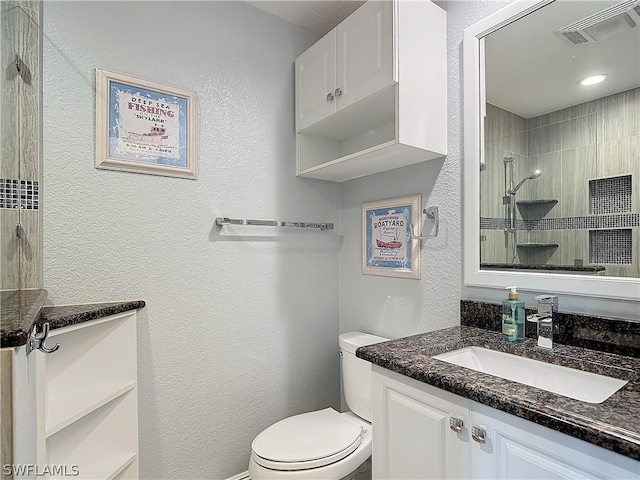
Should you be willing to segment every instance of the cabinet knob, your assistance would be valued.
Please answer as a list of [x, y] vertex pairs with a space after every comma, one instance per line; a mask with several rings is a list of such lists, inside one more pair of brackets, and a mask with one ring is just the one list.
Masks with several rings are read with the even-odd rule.
[[335, 97], [337, 98], [342, 96], [342, 92], [341, 88], [336, 88], [335, 93]]
[[463, 421], [463, 417], [450, 417], [449, 422], [450, 429], [457, 433], [461, 432], [462, 430], [464, 425]]
[[326, 98], [328, 103], [329, 102], [330, 102], [334, 100], [334, 95], [332, 93], [328, 93]]
[[472, 439], [478, 443], [482, 444], [486, 443], [486, 429], [482, 426], [473, 426], [471, 432]]

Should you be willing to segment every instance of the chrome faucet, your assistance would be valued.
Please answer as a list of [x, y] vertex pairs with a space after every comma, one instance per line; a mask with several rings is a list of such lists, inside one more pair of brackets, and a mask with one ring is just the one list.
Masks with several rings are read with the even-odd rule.
[[527, 316], [527, 321], [537, 322], [538, 347], [551, 349], [553, 345], [553, 335], [558, 329], [557, 323], [555, 324], [557, 308], [557, 296], [553, 295], [541, 295], [534, 297], [537, 302], [538, 313]]

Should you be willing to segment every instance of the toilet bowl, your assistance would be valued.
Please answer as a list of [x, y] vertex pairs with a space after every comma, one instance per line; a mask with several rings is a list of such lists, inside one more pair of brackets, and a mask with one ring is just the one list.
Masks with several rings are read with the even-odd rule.
[[372, 428], [371, 423], [371, 367], [369, 363], [357, 358], [354, 351], [359, 347], [389, 340], [385, 338], [358, 332], [349, 332], [339, 336], [341, 364], [345, 401], [351, 411], [340, 413], [331, 408], [305, 413], [286, 418], [272, 425], [257, 435], [252, 443], [252, 450], [249, 465], [249, 474], [252, 480], [307, 479], [339, 480], [357, 478], [358, 471], [371, 455]]

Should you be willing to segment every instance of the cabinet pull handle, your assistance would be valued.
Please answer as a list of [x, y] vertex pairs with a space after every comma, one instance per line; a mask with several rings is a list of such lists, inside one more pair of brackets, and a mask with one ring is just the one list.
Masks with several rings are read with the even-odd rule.
[[342, 92], [341, 88], [336, 88], [335, 92], [335, 96], [336, 98], [341, 97], [343, 92]]
[[478, 443], [482, 444], [486, 443], [486, 429], [482, 426], [473, 426], [471, 431], [472, 439]]
[[334, 95], [332, 93], [328, 93], [326, 98], [328, 103], [329, 102], [330, 102], [334, 100]]
[[451, 430], [457, 433], [461, 432], [464, 426], [463, 417], [455, 417], [451, 416], [449, 420], [449, 425]]

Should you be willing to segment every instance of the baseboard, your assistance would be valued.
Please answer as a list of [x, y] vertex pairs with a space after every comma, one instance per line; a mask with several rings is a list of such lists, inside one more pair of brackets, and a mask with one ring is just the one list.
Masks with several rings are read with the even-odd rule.
[[242, 472], [226, 479], [227, 480], [250, 480], [250, 477], [248, 471], [243, 471], [245, 472]]

